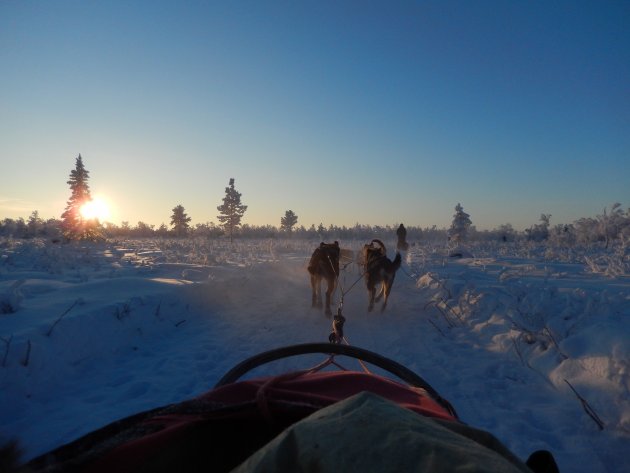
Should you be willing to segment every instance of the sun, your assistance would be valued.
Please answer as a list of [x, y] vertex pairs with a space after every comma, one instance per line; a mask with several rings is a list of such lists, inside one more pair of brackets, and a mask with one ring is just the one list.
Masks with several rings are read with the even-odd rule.
[[108, 219], [110, 215], [109, 207], [104, 199], [100, 197], [96, 197], [84, 204], [80, 209], [81, 216], [86, 220], [96, 219], [102, 222]]

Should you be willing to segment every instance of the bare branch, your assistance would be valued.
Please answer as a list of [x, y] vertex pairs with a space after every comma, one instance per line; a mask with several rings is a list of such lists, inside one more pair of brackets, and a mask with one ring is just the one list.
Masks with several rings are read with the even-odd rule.
[[46, 334], [46, 336], [50, 337], [55, 327], [67, 313], [68, 313], [78, 304], [81, 299], [79, 298], [64, 312], [63, 312], [53, 324], [50, 328]]
[[464, 322], [462, 318], [459, 314], [457, 314], [453, 308], [451, 308], [447, 301], [443, 297], [441, 301], [444, 305], [449, 311], [452, 314], [458, 319], [459, 319], [462, 324], [464, 324]]
[[9, 352], [10, 346], [13, 336], [12, 334], [8, 339], [1, 337], [0, 338], [5, 344], [6, 345], [5, 350], [5, 351], [2, 362], [2, 367], [6, 367], [6, 363]]
[[160, 316], [161, 304], [162, 300], [160, 298], [160, 300], [155, 311], [155, 316], [158, 317]]
[[528, 362], [525, 361], [522, 354], [521, 350], [515, 338], [512, 338], [512, 341], [516, 352], [520, 360], [523, 365], [531, 368], [531, 367]]
[[589, 404], [576, 390], [571, 384], [568, 380], [564, 379], [564, 380], [574, 393], [580, 401], [586, 413], [592, 418], [599, 428], [600, 430], [604, 430], [604, 423], [593, 409]]
[[28, 366], [30, 359], [31, 347], [32, 347], [30, 339], [29, 339], [27, 343], [27, 349], [24, 360], [22, 361], [22, 365], [26, 367], [27, 366]]
[[547, 334], [556, 348], [561, 357], [565, 360], [569, 358], [566, 354], [563, 353], [549, 328], [545, 325], [544, 330]]
[[455, 327], [455, 325], [450, 319], [446, 313], [438, 304], [438, 302], [434, 301], [429, 301], [424, 307], [424, 309], [432, 305], [433, 306], [440, 312], [446, 321], [449, 327], [450, 328]]
[[427, 320], [443, 337], [447, 337], [446, 336], [442, 331], [432, 320], [428, 319]]

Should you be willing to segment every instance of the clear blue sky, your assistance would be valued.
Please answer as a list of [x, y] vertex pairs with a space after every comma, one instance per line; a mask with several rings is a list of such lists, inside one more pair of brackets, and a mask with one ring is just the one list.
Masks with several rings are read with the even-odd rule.
[[288, 1], [171, 2], [157, 1], [55, 1], [1, 0], [0, 15], [0, 218], [27, 217], [35, 209], [45, 218], [60, 217], [71, 191], [66, 182], [80, 152], [90, 176], [91, 193], [106, 197], [112, 208], [112, 222], [168, 224], [173, 207], [181, 203], [195, 223], [214, 221], [231, 176], [248, 207], [243, 223], [278, 226], [285, 211], [291, 208], [304, 226], [370, 224], [449, 225], [459, 201], [478, 228], [492, 228], [507, 222], [521, 230], [537, 222], [541, 213], [552, 213], [552, 225], [595, 215], [616, 201], [630, 207], [630, 2], [624, 1]]

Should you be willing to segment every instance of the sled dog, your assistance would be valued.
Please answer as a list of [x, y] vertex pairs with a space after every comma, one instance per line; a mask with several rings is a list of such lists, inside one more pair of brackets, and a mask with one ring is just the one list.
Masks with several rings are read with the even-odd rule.
[[337, 281], [339, 274], [340, 246], [336, 240], [334, 243], [320, 243], [319, 247], [315, 249], [310, 259], [308, 266], [308, 270], [310, 277], [312, 292], [312, 307], [317, 308], [322, 308], [322, 298], [321, 287], [322, 279], [326, 281], [327, 285], [325, 305], [325, 311], [326, 315], [332, 315], [331, 308], [331, 297], [336, 287]]
[[[374, 303], [383, 298], [382, 311], [386, 308], [388, 299], [395, 277], [396, 271], [401, 267], [401, 254], [397, 251], [393, 261], [386, 256], [386, 248], [382, 241], [375, 239], [363, 246], [361, 258], [364, 265], [364, 275], [369, 298], [368, 311], [372, 311], [374, 307]], [[378, 295], [375, 288], [380, 284]]]

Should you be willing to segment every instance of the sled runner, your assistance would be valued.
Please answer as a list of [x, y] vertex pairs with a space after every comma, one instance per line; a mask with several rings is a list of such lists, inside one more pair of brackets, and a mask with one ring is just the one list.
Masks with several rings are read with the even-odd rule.
[[[29, 462], [26, 468], [33, 472], [242, 472], [394, 472], [415, 471], [440, 472], [549, 472], [558, 471], [524, 464], [488, 433], [470, 427], [461, 422], [452, 406], [418, 375], [394, 361], [364, 349], [336, 343], [312, 343], [285, 347], [265, 352], [243, 361], [223, 376], [212, 390], [194, 399], [140, 413], [113, 423]], [[275, 360], [304, 354], [325, 354], [325, 360], [312, 368], [283, 374], [238, 381], [254, 368]], [[343, 356], [369, 363], [400, 379], [396, 380], [366, 371], [348, 371], [336, 359]], [[551, 458], [542, 452], [542, 464]], [[336, 371], [325, 370], [336, 366]]]

